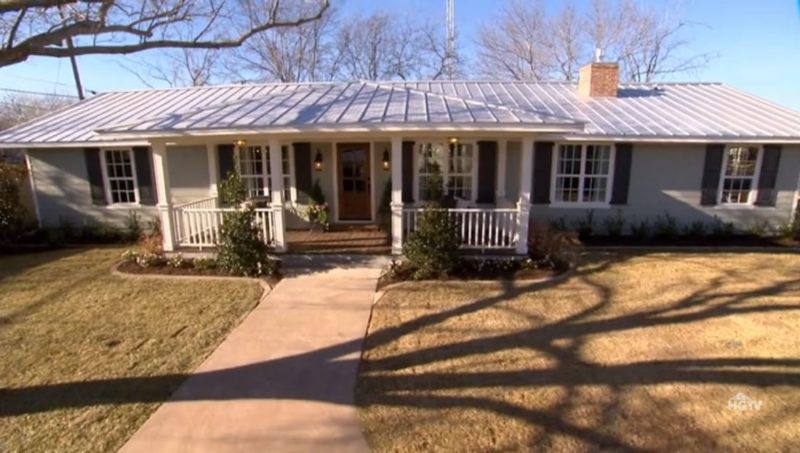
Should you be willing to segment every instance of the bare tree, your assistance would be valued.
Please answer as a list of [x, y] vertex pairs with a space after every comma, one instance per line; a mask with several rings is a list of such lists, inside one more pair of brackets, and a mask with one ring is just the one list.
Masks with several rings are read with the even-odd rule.
[[[0, 67], [24, 61], [31, 56], [66, 57], [93, 54], [126, 54], [151, 49], [179, 48], [214, 49], [238, 47], [256, 34], [275, 28], [297, 26], [319, 19], [329, 7], [329, 0], [309, 0], [309, 14], [297, 14], [298, 9], [289, 7], [279, 0], [224, 0], [38, 0], [31, 1], [7, 0], [0, 3]], [[71, 40], [72, 45], [61, 45]]]
[[450, 56], [445, 37], [433, 22], [400, 18], [380, 11], [368, 16], [358, 16], [348, 19], [344, 25], [338, 29], [336, 41], [339, 65], [338, 75], [342, 78], [376, 80], [397, 78], [406, 80], [415, 78], [436, 79], [447, 76], [446, 72], [448, 59], [453, 59], [454, 74], [460, 74], [463, 62], [459, 53]]
[[78, 100], [70, 96], [56, 95], [39, 95], [23, 94], [9, 94], [0, 99], [0, 131], [25, 122], [50, 112], [64, 107]]
[[683, 34], [693, 24], [680, 20], [677, 13], [666, 14], [632, 0], [593, 0], [585, 14], [579, 14], [571, 2], [553, 15], [548, 14], [539, 2], [528, 3], [521, 0], [510, 0], [494, 23], [481, 28], [477, 41], [482, 73], [493, 77], [536, 80], [554, 78], [574, 80], [581, 66], [591, 61], [595, 49], [601, 49], [605, 60], [620, 62], [623, 79], [636, 82], [650, 82], [668, 75], [696, 70], [706, 65], [711, 57], [709, 53], [691, 54], [684, 52], [691, 42]]
[[[261, 81], [274, 80], [284, 82], [331, 80], [337, 72], [338, 62], [333, 41], [338, 14], [336, 8], [330, 7], [318, 20], [293, 27], [276, 28], [257, 34], [240, 48], [229, 54], [227, 66], [236, 80], [256, 80]], [[299, 14], [309, 14], [308, 6], [303, 3], [294, 6], [300, 9]]]
[[153, 81], [166, 83], [169, 87], [194, 86], [202, 86], [217, 83], [224, 80], [224, 71], [222, 63], [222, 51], [218, 49], [190, 49], [183, 48], [159, 51], [158, 58], [142, 58], [138, 64], [132, 65], [125, 63], [120, 63], [121, 66], [138, 77], [146, 86], [153, 87]]

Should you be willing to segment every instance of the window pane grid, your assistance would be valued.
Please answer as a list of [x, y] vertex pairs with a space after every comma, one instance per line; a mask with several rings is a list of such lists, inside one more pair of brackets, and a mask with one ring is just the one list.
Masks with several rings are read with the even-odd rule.
[[430, 194], [428, 190], [428, 183], [437, 166], [440, 171], [446, 193], [450, 196], [465, 200], [472, 200], [473, 194], [472, 188], [473, 184], [474, 150], [472, 144], [459, 144], [451, 145], [440, 143], [422, 143], [417, 146], [417, 170], [419, 194], [420, 199], [424, 201], [430, 200]]
[[[239, 168], [240, 176], [247, 187], [248, 197], [255, 197], [270, 198], [271, 194], [271, 171], [270, 152], [269, 147], [258, 145], [251, 145], [239, 150]], [[283, 182], [283, 192], [285, 200], [291, 200], [291, 167], [289, 150], [287, 146], [282, 146], [281, 161], [281, 166]]]
[[569, 144], [567, 145], [559, 145], [556, 158], [555, 172], [554, 201], [568, 203], [606, 203], [608, 196], [608, 188], [611, 164], [611, 145], [591, 145]]
[[720, 202], [727, 204], [745, 204], [750, 203], [752, 193], [754, 186], [754, 182], [758, 160], [759, 148], [755, 147], [740, 147], [728, 147], [726, 154], [726, 163], [722, 183]]
[[111, 203], [136, 203], [137, 199], [131, 150], [107, 150], [104, 152], [106, 171], [106, 175]]

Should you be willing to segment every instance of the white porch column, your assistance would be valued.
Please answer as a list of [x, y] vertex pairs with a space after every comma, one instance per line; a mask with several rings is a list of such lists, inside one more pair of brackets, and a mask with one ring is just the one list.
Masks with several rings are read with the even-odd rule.
[[392, 137], [391, 140], [391, 197], [391, 212], [392, 254], [401, 254], [403, 243], [403, 210], [402, 187], [403, 181], [402, 174], [402, 137]]
[[517, 224], [518, 238], [516, 248], [516, 253], [521, 255], [528, 254], [528, 237], [530, 217], [530, 209], [533, 171], [533, 152], [534, 142], [532, 137], [524, 137], [522, 141], [521, 153], [520, 178], [520, 190], [518, 204], [518, 213]]
[[171, 198], [168, 162], [166, 146], [164, 142], [155, 142], [151, 144], [153, 156], [153, 167], [156, 186], [157, 200], [157, 207], [159, 211], [162, 229], [162, 233], [163, 241], [162, 246], [164, 251], [169, 252], [174, 251], [176, 243], [175, 232], [173, 222], [173, 214]]
[[496, 188], [496, 201], [499, 202], [506, 197], [507, 162], [507, 140], [501, 140], [498, 142], [497, 165]]
[[275, 229], [274, 233], [275, 243], [275, 250], [279, 252], [285, 252], [287, 249], [285, 238], [286, 229], [283, 196], [283, 192], [282, 151], [281, 143], [276, 139], [270, 139], [269, 144], [270, 180], [270, 199], [271, 201], [270, 205], [274, 214], [274, 223]]
[[219, 172], [218, 167], [218, 162], [216, 146], [210, 143], [206, 144], [209, 178], [209, 196], [214, 197], [218, 197]]

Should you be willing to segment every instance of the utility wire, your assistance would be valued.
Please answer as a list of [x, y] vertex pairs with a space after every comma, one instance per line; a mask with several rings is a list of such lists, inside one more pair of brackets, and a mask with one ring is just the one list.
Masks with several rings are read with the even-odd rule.
[[35, 95], [60, 97], [74, 99], [78, 97], [74, 95], [44, 92], [40, 91], [25, 90], [10, 88], [0, 87], [0, 91], [10, 92], [15, 93]]

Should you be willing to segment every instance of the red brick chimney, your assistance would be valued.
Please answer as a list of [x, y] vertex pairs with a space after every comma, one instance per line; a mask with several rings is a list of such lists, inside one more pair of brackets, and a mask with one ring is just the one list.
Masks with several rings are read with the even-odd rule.
[[617, 97], [619, 81], [619, 65], [615, 63], [593, 62], [582, 67], [579, 72], [578, 91], [579, 96], [584, 97]]

